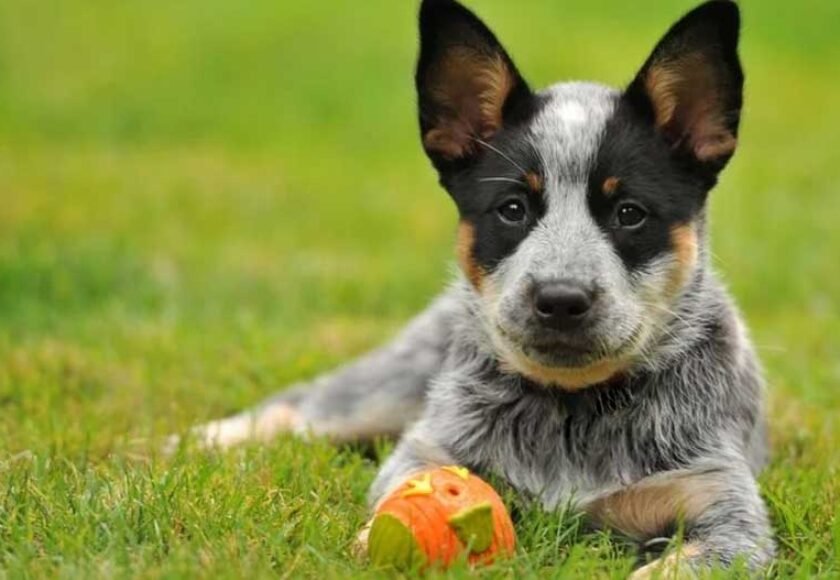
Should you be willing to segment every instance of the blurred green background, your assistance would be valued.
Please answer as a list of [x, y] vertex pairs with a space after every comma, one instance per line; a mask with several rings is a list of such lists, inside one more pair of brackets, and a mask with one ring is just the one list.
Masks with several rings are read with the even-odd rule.
[[[418, 145], [412, 78], [416, 39], [414, 1], [327, 2], [184, 0], [0, 0], [0, 573], [46, 575], [343, 575], [366, 570], [348, 554], [354, 531], [364, 517], [364, 493], [376, 466], [356, 451], [290, 441], [220, 457], [196, 454], [161, 464], [143, 441], [245, 407], [287, 383], [311, 376], [379, 343], [431, 298], [450, 276], [455, 214]], [[739, 152], [713, 196], [714, 261], [745, 311], [768, 370], [775, 459], [762, 481], [781, 540], [777, 575], [838, 575], [840, 485], [836, 418], [840, 409], [840, 229], [838, 133], [840, 129], [840, 4], [831, 0], [741, 0], [745, 21], [742, 52], [748, 77], [747, 102]], [[565, 79], [590, 79], [619, 85], [627, 82], [669, 25], [694, 3], [686, 1], [474, 0], [469, 4], [491, 23], [533, 86]], [[568, 518], [535, 516], [521, 527], [523, 555], [494, 572], [622, 576], [633, 561], [612, 542], [582, 532]]]

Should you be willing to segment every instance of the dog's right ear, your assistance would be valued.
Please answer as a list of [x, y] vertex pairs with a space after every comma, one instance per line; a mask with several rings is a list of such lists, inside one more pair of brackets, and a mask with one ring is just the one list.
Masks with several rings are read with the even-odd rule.
[[470, 162], [478, 154], [478, 140], [489, 140], [507, 123], [511, 122], [526, 109], [534, 97], [508, 55], [494, 35], [474, 14], [454, 0], [423, 0], [420, 13], [421, 48], [416, 77], [421, 131], [424, 148], [438, 170]]

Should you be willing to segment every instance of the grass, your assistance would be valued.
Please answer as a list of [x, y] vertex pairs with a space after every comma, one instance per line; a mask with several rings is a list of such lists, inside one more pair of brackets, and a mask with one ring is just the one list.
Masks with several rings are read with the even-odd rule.
[[[364, 497], [377, 465], [361, 451], [288, 440], [222, 455], [186, 453], [169, 462], [154, 456], [144, 441], [242, 408], [290, 382], [313, 376], [381, 342], [433, 295], [448, 277], [455, 215], [417, 145], [410, 72], [415, 51], [414, 2], [331, 3], [128, 0], [0, 1], [0, 577], [224, 577], [376, 575], [350, 555], [350, 543], [365, 517]], [[748, 105], [739, 154], [713, 198], [716, 263], [746, 312], [768, 370], [774, 460], [760, 481], [779, 536], [781, 555], [770, 574], [777, 577], [840, 576], [839, 343], [840, 168], [835, 157], [840, 120], [836, 30], [840, 6], [831, 0], [798, 4], [781, 0], [742, 0], [747, 22], [743, 53], [749, 74]], [[616, 84], [625, 82], [662, 32], [690, 2], [476, 1], [535, 85], [563, 78], [592, 78]], [[518, 558], [480, 573], [485, 576], [623, 577], [633, 564], [633, 551], [607, 535], [587, 533], [575, 517], [523, 507]]]

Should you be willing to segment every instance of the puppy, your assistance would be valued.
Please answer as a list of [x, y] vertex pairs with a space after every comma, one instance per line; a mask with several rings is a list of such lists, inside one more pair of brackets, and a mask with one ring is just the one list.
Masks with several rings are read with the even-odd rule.
[[420, 12], [421, 47], [416, 77], [422, 145], [460, 213], [456, 252], [462, 275], [390, 344], [333, 373], [289, 389], [251, 411], [194, 430], [202, 443], [225, 448], [249, 439], [266, 440], [282, 432], [327, 436], [339, 442], [401, 433], [400, 443], [380, 471], [369, 496], [373, 504], [417, 470], [454, 463], [500, 477], [550, 510], [573, 504], [598, 525], [608, 526], [642, 544], [684, 529], [682, 550], [634, 573], [640, 578], [679, 564], [694, 570], [742, 561], [757, 571], [774, 556], [774, 540], [755, 477], [765, 461], [762, 372], [739, 314], [709, 265], [707, 198], [736, 149], [744, 79], [737, 51], [741, 18], [735, 2], [709, 1], [685, 16], [667, 33], [624, 91], [585, 82], [562, 83], [535, 93], [492, 32], [471, 12], [453, 0], [424, 0]]

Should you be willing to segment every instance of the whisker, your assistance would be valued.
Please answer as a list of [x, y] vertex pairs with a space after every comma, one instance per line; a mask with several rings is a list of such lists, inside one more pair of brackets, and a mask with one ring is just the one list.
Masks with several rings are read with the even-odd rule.
[[510, 183], [518, 185], [526, 185], [525, 181], [512, 178], [502, 177], [490, 177], [478, 179], [478, 182], [484, 183], [489, 182], [501, 182]]
[[549, 170], [549, 165], [542, 150], [539, 146], [534, 138], [529, 135], [527, 139], [530, 145], [538, 158], [540, 164], [541, 170], [546, 177]]
[[504, 159], [506, 160], [516, 168], [524, 175], [528, 173], [524, 168], [515, 161], [508, 155], [499, 149], [487, 142], [477, 137], [473, 136], [471, 138], [475, 141], [481, 145], [494, 152]]
[[658, 303], [646, 301], [642, 301], [642, 305], [653, 308], [668, 315], [687, 325], [696, 324], [697, 321], [688, 318], [684, 315], [664, 305]]

